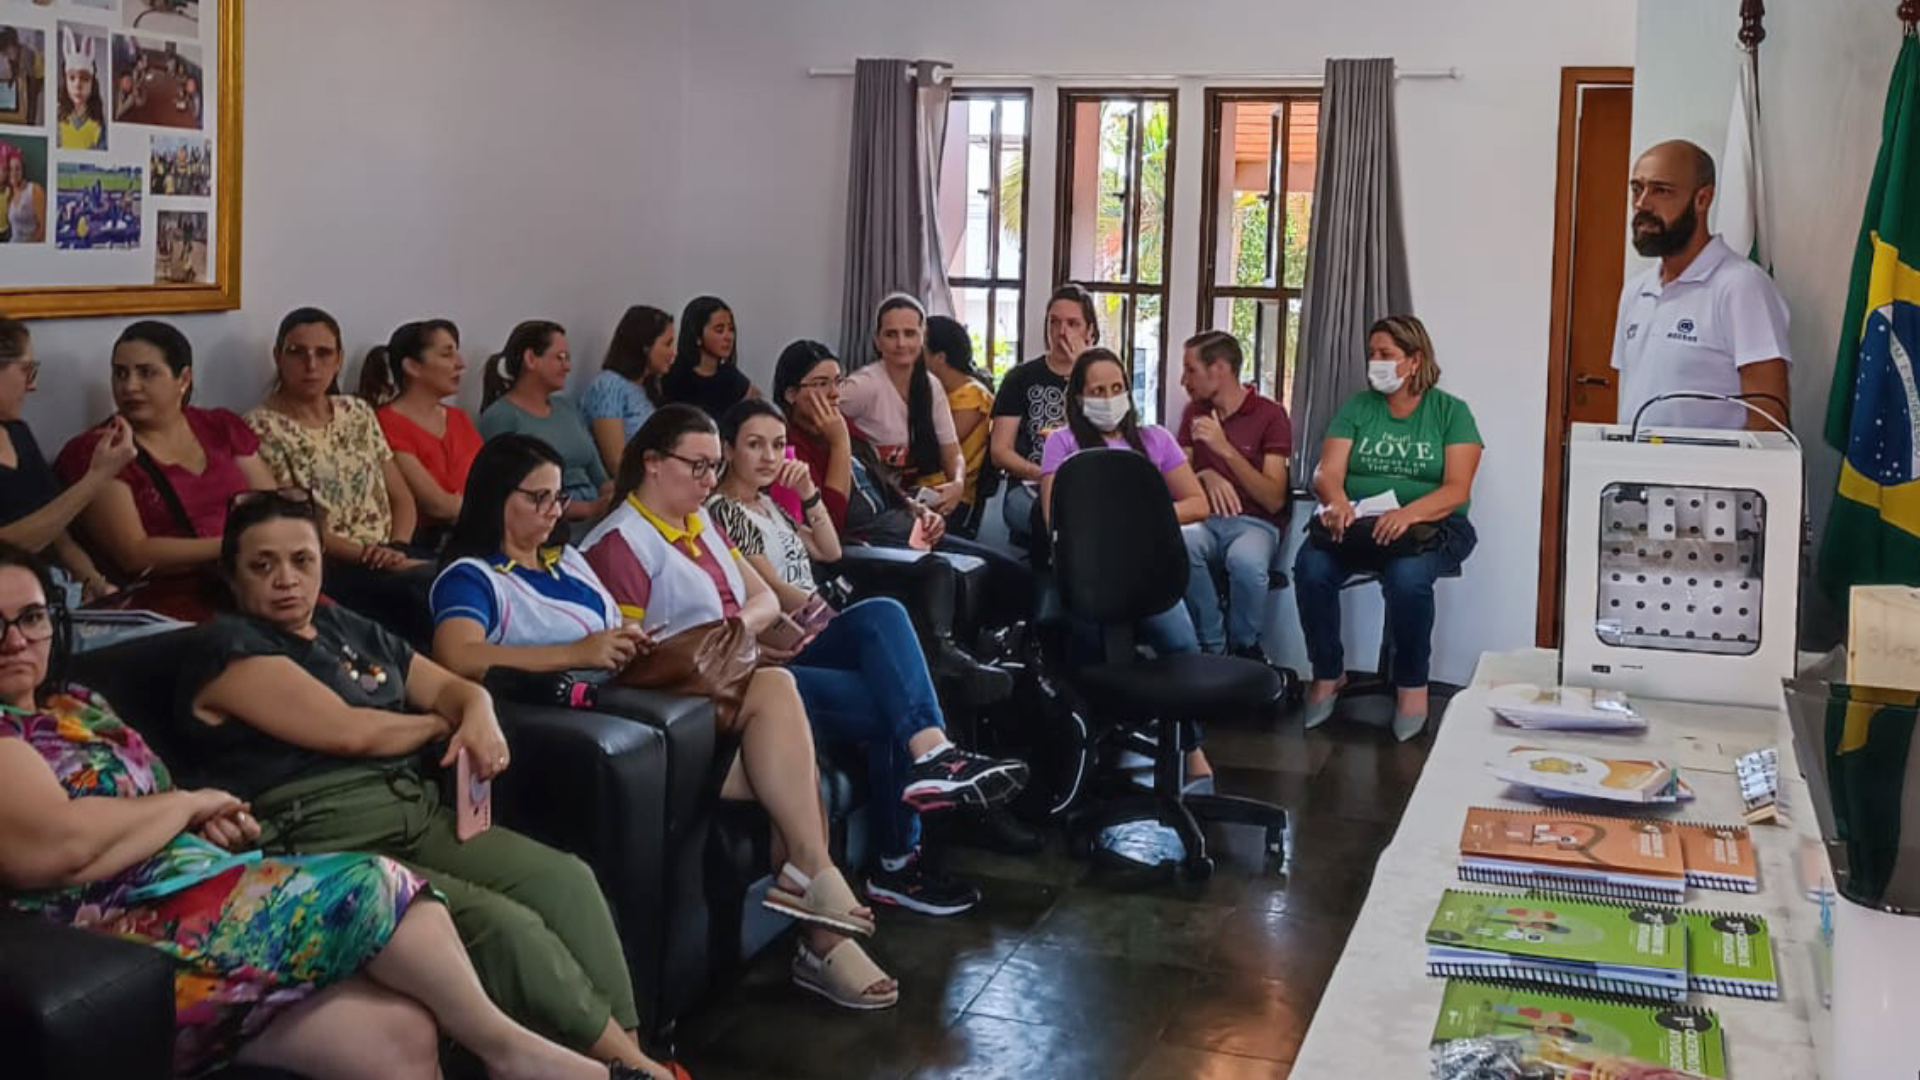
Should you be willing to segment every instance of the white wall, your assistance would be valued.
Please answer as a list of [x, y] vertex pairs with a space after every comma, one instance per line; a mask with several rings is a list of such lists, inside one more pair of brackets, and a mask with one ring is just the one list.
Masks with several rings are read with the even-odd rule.
[[[1760, 59], [1764, 166], [1769, 187], [1775, 279], [1791, 311], [1790, 344], [1793, 354], [1794, 426], [1807, 449], [1808, 492], [1816, 545], [1831, 501], [1839, 458], [1821, 437], [1856, 239], [1879, 142], [1886, 93], [1901, 37], [1893, 5], [1876, 0], [1822, 0], [1769, 6]], [[1729, 59], [1739, 23], [1738, 0], [1641, 0], [1637, 35], [1640, 53], [1634, 103], [1635, 146], [1675, 137], [1692, 138], [1719, 157], [1737, 68]]]
[[[1418, 310], [1433, 329], [1447, 387], [1473, 404], [1489, 449], [1474, 501], [1483, 541], [1463, 580], [1442, 587], [1436, 675], [1463, 682], [1480, 650], [1530, 644], [1536, 590], [1537, 534], [1560, 67], [1632, 63], [1635, 10], [1630, 0], [1465, 0], [1444, 5], [1388, 0], [1201, 0], [1177, 5], [1115, 4], [1094, 0], [979, 0], [966, 4], [864, 0], [769, 4], [752, 0], [700, 0], [685, 4], [686, 116], [675, 210], [690, 229], [671, 271], [675, 297], [713, 288], [735, 304], [748, 373], [763, 379], [782, 343], [798, 335], [837, 339], [852, 80], [806, 77], [808, 66], [847, 67], [859, 56], [931, 57], [955, 62], [961, 70], [1101, 73], [1318, 71], [1328, 56], [1394, 56], [1407, 68], [1459, 67], [1459, 82], [1402, 82], [1398, 102], [1412, 284]], [[1181, 81], [1170, 341], [1177, 343], [1194, 330], [1203, 122], [1202, 81]], [[1055, 80], [1035, 80], [1034, 192], [1030, 204], [1028, 338], [1036, 341], [1051, 259]], [[1377, 606], [1349, 607], [1358, 667], [1374, 649]], [[1276, 623], [1294, 635], [1290, 613]]]
[[[624, 306], [660, 295], [649, 285], [660, 264], [645, 255], [672, 222], [670, 205], [636, 195], [668, 184], [669, 159], [662, 151], [678, 121], [677, 69], [636, 62], [646, 49], [674, 57], [675, 8], [609, 0], [522, 3], [512, 0], [255, 0], [247, 6], [242, 310], [178, 319], [196, 347], [196, 402], [243, 408], [256, 404], [272, 375], [268, 349], [279, 317], [294, 306], [318, 303], [341, 319], [352, 362], [406, 319], [443, 314], [461, 325], [472, 369], [461, 397], [477, 403], [479, 363], [522, 318], [548, 317], [568, 326], [577, 367], [593, 371]], [[43, 373], [28, 415], [48, 450], [110, 410], [105, 362], [124, 318], [37, 322], [33, 334]]]

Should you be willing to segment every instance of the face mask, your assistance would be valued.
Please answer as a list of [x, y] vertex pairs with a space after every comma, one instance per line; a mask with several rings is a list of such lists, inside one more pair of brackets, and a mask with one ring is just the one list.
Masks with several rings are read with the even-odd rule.
[[1405, 377], [1397, 373], [1397, 361], [1368, 361], [1368, 380], [1373, 389], [1383, 394], [1393, 394], [1405, 384]]
[[1131, 401], [1126, 395], [1107, 398], [1083, 397], [1081, 401], [1081, 412], [1101, 432], [1112, 432], [1118, 428], [1131, 409]]

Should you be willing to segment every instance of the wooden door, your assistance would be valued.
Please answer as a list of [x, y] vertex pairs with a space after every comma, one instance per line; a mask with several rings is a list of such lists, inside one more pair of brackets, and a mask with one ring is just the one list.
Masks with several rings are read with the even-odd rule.
[[1629, 203], [1627, 189], [1631, 165], [1632, 71], [1625, 68], [1563, 68], [1556, 215], [1548, 401], [1543, 473], [1539, 588], [1536, 644], [1553, 648], [1559, 641], [1564, 474], [1566, 435], [1573, 422], [1614, 422], [1617, 408], [1617, 377], [1610, 365], [1613, 334], [1624, 276]]

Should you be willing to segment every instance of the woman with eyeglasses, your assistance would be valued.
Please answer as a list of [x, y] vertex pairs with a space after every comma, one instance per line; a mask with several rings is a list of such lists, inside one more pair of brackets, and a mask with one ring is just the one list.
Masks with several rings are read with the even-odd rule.
[[[656, 641], [628, 616], [578, 550], [546, 543], [565, 506], [558, 455], [529, 436], [506, 435], [489, 442], [476, 463], [462, 513], [445, 554], [448, 563], [434, 587], [435, 655], [458, 674], [477, 679], [495, 665], [542, 673], [572, 672], [590, 679], [605, 678], [644, 658]], [[791, 676], [769, 667], [753, 673], [730, 731], [740, 747], [719, 794], [724, 799], [760, 802], [768, 814], [777, 840], [773, 870], [780, 874], [788, 865], [824, 890], [843, 880], [832, 864], [817, 776], [812, 732]], [[850, 1008], [885, 1008], [897, 1000], [897, 987], [852, 943], [834, 915], [785, 905], [774, 909], [804, 922], [804, 955], [824, 962], [796, 967], [795, 979]], [[870, 922], [870, 912], [855, 906], [848, 892], [842, 913]]]
[[432, 580], [432, 567], [407, 552], [416, 524], [412, 496], [370, 405], [359, 398], [336, 393], [342, 361], [339, 324], [325, 311], [307, 306], [288, 313], [279, 324], [273, 351], [277, 380], [264, 402], [244, 417], [260, 440], [259, 455], [281, 487], [299, 487], [311, 492], [330, 523], [324, 546], [329, 560], [328, 596], [422, 644], [431, 636], [431, 624], [426, 617], [427, 592]]
[[458, 392], [466, 364], [461, 352], [459, 330], [449, 319], [430, 319], [405, 323], [394, 331], [386, 345], [371, 350], [363, 363], [358, 395], [376, 407], [376, 416], [416, 506], [420, 526], [441, 530], [459, 516], [461, 496], [469, 468], [483, 441], [470, 417], [457, 405], [446, 401]]
[[70, 532], [70, 525], [103, 494], [120, 471], [135, 459], [131, 429], [121, 417], [113, 419], [105, 436], [97, 441], [81, 477], [64, 486], [44, 457], [23, 415], [26, 396], [35, 390], [39, 365], [33, 356], [31, 338], [26, 323], [0, 315], [0, 542], [33, 553], [47, 552], [82, 587], [85, 599], [95, 599], [111, 591], [111, 585]]
[[[805, 630], [783, 611], [778, 597], [703, 509], [723, 461], [718, 433], [711, 419], [688, 406], [668, 406], [655, 413], [628, 446], [620, 469], [617, 507], [582, 543], [588, 561], [625, 614], [659, 639], [720, 619], [738, 619], [760, 640], [762, 657], [790, 671], [818, 738], [860, 744], [868, 750], [870, 781], [880, 822], [879, 863], [865, 882], [868, 898], [933, 915], [958, 915], [980, 902], [977, 888], [938, 873], [920, 859], [918, 813], [960, 806], [1000, 806], [1025, 784], [1026, 765], [967, 753], [949, 741], [925, 660], [906, 612], [897, 601], [880, 597], [852, 605], [816, 630]], [[778, 887], [797, 895], [806, 879], [783, 876]], [[825, 958], [804, 950], [797, 964], [807, 966]]]
[[565, 330], [556, 323], [532, 319], [517, 325], [502, 351], [489, 364], [478, 431], [487, 440], [508, 432], [534, 436], [553, 448], [564, 460], [563, 489], [569, 500], [564, 517], [569, 521], [597, 520], [606, 510], [612, 481], [578, 407], [563, 393], [572, 362]]
[[174, 970], [173, 1072], [190, 1077], [230, 1064], [294, 1071], [316, 1077], [382, 1076], [414, 1080], [437, 1078], [442, 1034], [467, 1047], [495, 1078], [636, 1078], [650, 1074], [601, 1064], [544, 1040], [513, 1021], [487, 998], [441, 896], [402, 863], [374, 854], [261, 855], [258, 809], [226, 790], [177, 788], [170, 770], [100, 697], [59, 681], [71, 637], [44, 564], [17, 550], [0, 549], [0, 908], [144, 945], [166, 954]]
[[445, 899], [486, 991], [512, 1018], [574, 1051], [662, 1076], [671, 1074], [640, 1052], [633, 990], [611, 914], [590, 868], [575, 858], [498, 827], [458, 840], [453, 809], [442, 801], [438, 779], [421, 773], [423, 759], [449, 768], [464, 754], [477, 777], [490, 780], [509, 766], [511, 758], [487, 692], [417, 652], [397, 635], [340, 606], [321, 606], [323, 513], [305, 492], [277, 491], [242, 494], [228, 512], [220, 559], [236, 608], [215, 621], [182, 678], [183, 741], [195, 751], [201, 774], [252, 804], [262, 849], [275, 855], [359, 849], [391, 857], [418, 871]]
[[106, 556], [117, 581], [138, 581], [137, 606], [196, 623], [211, 616], [219, 605], [222, 592], [216, 570], [227, 503], [237, 492], [274, 487], [273, 475], [259, 455], [259, 439], [240, 417], [229, 410], [192, 408], [193, 354], [187, 338], [169, 323], [145, 319], [125, 327], [111, 353], [111, 390], [118, 417], [73, 437], [60, 452], [54, 467], [65, 483], [79, 484], [91, 467], [99, 444], [117, 438], [122, 424], [130, 428], [136, 455], [89, 505], [80, 519], [96, 551]]

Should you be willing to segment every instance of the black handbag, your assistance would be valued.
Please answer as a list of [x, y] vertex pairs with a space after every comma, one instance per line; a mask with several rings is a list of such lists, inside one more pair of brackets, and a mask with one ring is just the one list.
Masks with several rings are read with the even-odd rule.
[[1309, 519], [1307, 529], [1309, 542], [1320, 548], [1337, 554], [1349, 565], [1364, 571], [1378, 571], [1393, 559], [1425, 553], [1438, 547], [1441, 537], [1441, 530], [1433, 523], [1416, 523], [1391, 542], [1383, 544], [1374, 540], [1373, 529], [1379, 518], [1371, 517], [1357, 519], [1349, 524], [1341, 537], [1335, 538], [1318, 513]]

